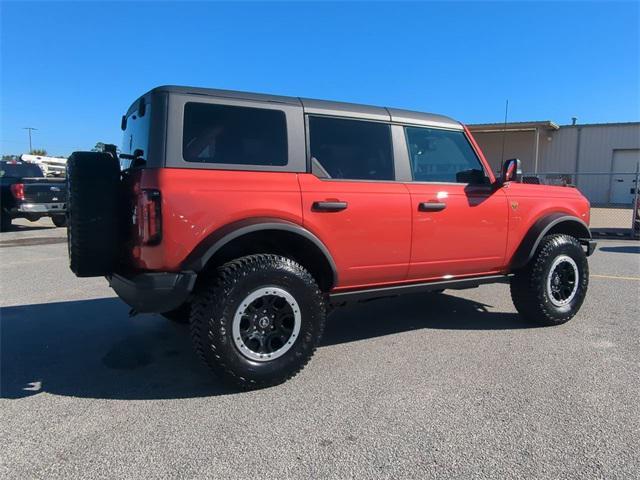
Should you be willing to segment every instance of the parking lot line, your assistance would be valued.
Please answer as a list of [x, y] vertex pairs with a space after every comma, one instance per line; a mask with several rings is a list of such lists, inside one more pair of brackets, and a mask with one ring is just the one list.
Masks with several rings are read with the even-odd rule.
[[600, 278], [612, 279], [625, 280], [631, 280], [640, 281], [640, 277], [617, 276], [608, 275], [592, 274], [591, 277]]

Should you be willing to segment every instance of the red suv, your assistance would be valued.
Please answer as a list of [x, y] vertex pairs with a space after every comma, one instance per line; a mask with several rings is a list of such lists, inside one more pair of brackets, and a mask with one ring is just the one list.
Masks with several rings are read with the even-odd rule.
[[68, 238], [71, 270], [78, 276], [106, 276], [115, 292], [137, 312], [155, 312], [190, 326], [194, 346], [200, 357], [219, 375], [244, 388], [257, 388], [281, 383], [302, 369], [321, 340], [328, 309], [346, 302], [421, 291], [472, 288], [484, 283], [509, 282], [515, 307], [527, 319], [548, 325], [564, 324], [578, 312], [589, 285], [587, 257], [596, 248], [588, 228], [590, 203], [574, 188], [520, 183], [519, 160], [506, 161], [501, 176], [496, 179], [469, 131], [460, 123], [444, 116], [394, 109], [289, 97], [184, 87], [158, 87], [139, 98], [121, 119], [124, 139], [121, 151], [75, 152], [68, 161]]

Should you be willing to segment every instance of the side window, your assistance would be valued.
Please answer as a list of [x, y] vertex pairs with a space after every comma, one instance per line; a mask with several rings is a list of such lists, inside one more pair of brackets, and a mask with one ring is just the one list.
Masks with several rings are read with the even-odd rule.
[[309, 121], [310, 149], [312, 170], [317, 176], [335, 179], [373, 180], [395, 180], [390, 128], [388, 124], [364, 121], [310, 116]]
[[182, 153], [185, 161], [218, 164], [277, 166], [287, 165], [287, 139], [286, 120], [284, 112], [276, 110], [188, 102], [185, 106]]
[[411, 164], [412, 175], [413, 181], [464, 183], [488, 183], [483, 167], [462, 131], [454, 131], [414, 127], [405, 127], [406, 136]]

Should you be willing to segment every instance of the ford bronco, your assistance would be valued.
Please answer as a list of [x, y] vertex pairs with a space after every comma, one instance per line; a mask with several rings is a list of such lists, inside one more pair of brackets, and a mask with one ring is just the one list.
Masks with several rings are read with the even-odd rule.
[[588, 286], [587, 256], [596, 248], [588, 229], [590, 204], [575, 188], [521, 183], [520, 161], [508, 159], [497, 179], [466, 126], [445, 116], [396, 109], [232, 91], [167, 86], [155, 88], [134, 102], [121, 120], [124, 137], [121, 152], [75, 152], [68, 161], [68, 239], [71, 270], [79, 277], [105, 276], [116, 293], [136, 312], [155, 312], [189, 325], [195, 351], [214, 372], [244, 389], [277, 385], [303, 369], [321, 340], [328, 309], [345, 303], [412, 292], [470, 288], [493, 282], [508, 282], [516, 309], [526, 320], [552, 326], [569, 321], [582, 306]]

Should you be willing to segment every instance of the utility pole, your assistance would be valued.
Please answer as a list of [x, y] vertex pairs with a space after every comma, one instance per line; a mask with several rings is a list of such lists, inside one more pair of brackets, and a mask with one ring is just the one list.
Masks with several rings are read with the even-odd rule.
[[33, 150], [32, 147], [32, 131], [37, 130], [37, 128], [31, 127], [24, 127], [22, 128], [28, 130], [29, 140], [29, 153], [30, 155]]

